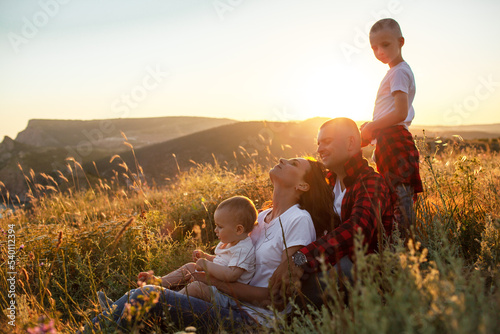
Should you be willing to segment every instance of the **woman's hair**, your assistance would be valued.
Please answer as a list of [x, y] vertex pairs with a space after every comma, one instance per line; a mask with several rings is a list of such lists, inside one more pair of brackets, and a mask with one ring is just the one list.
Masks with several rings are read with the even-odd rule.
[[328, 184], [326, 180], [326, 170], [323, 164], [319, 162], [316, 159], [309, 157], [304, 158], [309, 162], [310, 168], [304, 176], [304, 181], [310, 185], [309, 190], [301, 194], [299, 201], [300, 208], [308, 211], [312, 218], [316, 232], [317, 239], [331, 231], [339, 225], [341, 221], [339, 216], [333, 211], [333, 196], [331, 187]]

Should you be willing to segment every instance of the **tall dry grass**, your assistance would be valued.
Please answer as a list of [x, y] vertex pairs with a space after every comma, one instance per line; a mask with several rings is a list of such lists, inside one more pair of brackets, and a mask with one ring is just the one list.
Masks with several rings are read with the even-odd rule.
[[[23, 171], [32, 203], [29, 208], [17, 207], [12, 211], [4, 211], [0, 223], [2, 238], [0, 249], [2, 268], [0, 279], [0, 305], [3, 310], [8, 307], [6, 264], [8, 257], [6, 235], [9, 225], [15, 225], [16, 245], [16, 304], [17, 308], [15, 333], [47, 329], [63, 333], [73, 333], [100, 311], [95, 294], [102, 287], [113, 300], [134, 287], [137, 273], [150, 269], [164, 274], [190, 260], [191, 251], [197, 247], [211, 252], [217, 241], [213, 232], [213, 213], [218, 203], [232, 195], [244, 195], [254, 200], [258, 207], [271, 198], [272, 189], [267, 176], [268, 167], [254, 162], [237, 169], [226, 167], [234, 165], [215, 161], [211, 164], [196, 164], [188, 171], [182, 172], [164, 188], [150, 187], [145, 181], [142, 169], [138, 163], [130, 168], [123, 162], [110, 180], [100, 178], [88, 179], [78, 163], [70, 158], [67, 169], [54, 175], [40, 174], [44, 182], [39, 182], [33, 172]], [[500, 327], [498, 313], [500, 309], [499, 279], [500, 249], [500, 156], [471, 150], [460, 152], [451, 145], [441, 153], [431, 152], [421, 143], [421, 172], [426, 190], [417, 203], [417, 222], [413, 231], [414, 239], [406, 245], [399, 241], [379, 254], [365, 256], [359, 242], [356, 251], [355, 283], [338, 286], [335, 279], [328, 280], [329, 302], [320, 310], [294, 308], [294, 317], [286, 319], [277, 318], [272, 329], [261, 328], [261, 332], [314, 333], [320, 332], [337, 333], [472, 333], [495, 333]], [[11, 330], [3, 313], [1, 330]], [[14, 202], [7, 194], [3, 199], [7, 204]], [[112, 326], [105, 331], [112, 333], [117, 329]]]

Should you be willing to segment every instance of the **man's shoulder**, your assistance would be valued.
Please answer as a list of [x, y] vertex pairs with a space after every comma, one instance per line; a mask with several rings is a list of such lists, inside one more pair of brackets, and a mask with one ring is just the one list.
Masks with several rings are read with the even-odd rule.
[[358, 191], [368, 189], [375, 189], [389, 192], [389, 188], [384, 177], [379, 173], [374, 170], [370, 165], [366, 168], [359, 174], [357, 179], [354, 183], [352, 187], [352, 191]]

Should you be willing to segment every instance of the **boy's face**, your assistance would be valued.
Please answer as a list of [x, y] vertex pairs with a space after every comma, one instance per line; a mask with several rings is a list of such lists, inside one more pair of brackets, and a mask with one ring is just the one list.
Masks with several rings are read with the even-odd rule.
[[224, 243], [230, 243], [238, 241], [242, 238], [242, 230], [243, 226], [237, 222], [231, 214], [229, 210], [222, 208], [224, 209], [217, 209], [214, 214], [215, 226], [215, 232], [220, 241]]
[[383, 63], [387, 64], [391, 67], [397, 64], [402, 61], [401, 49], [404, 43], [404, 38], [399, 36], [396, 32], [392, 30], [387, 28], [382, 29], [370, 34], [370, 44], [376, 58]]

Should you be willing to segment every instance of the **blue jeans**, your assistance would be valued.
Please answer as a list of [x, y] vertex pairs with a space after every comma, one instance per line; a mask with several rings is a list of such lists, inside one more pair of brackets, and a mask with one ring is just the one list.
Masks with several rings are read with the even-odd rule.
[[[146, 307], [150, 307], [144, 315], [151, 316], [155, 316], [161, 319], [163, 323], [172, 323], [176, 330], [181, 330], [189, 326], [193, 326], [197, 328], [197, 333], [204, 333], [213, 332], [220, 328], [223, 328], [231, 332], [247, 326], [255, 326], [256, 323], [244, 310], [236, 308], [223, 308], [202, 300], [184, 295], [174, 291], [153, 285], [147, 285], [142, 288], [131, 290], [111, 305], [112, 314], [105, 312], [95, 317], [92, 322], [95, 326], [107, 319], [113, 320], [121, 329], [126, 331], [143, 319], [135, 315], [130, 316], [126, 306], [127, 303], [133, 306], [146, 305]], [[156, 293], [158, 299], [154, 301], [149, 301], [149, 296], [152, 292]]]

